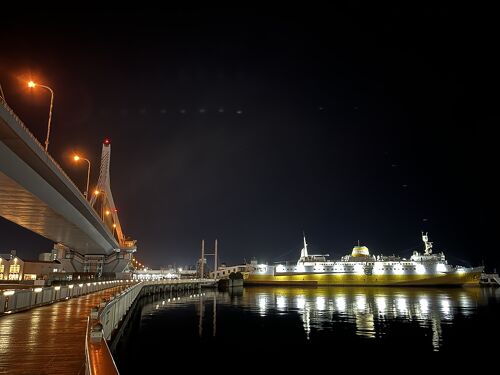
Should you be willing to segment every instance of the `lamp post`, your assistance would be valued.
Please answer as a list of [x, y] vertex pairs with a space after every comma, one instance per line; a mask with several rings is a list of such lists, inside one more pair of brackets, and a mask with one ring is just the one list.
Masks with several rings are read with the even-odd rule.
[[105, 200], [104, 202], [105, 196], [105, 192], [97, 189], [95, 191], [94, 189], [94, 194], [97, 198], [100, 194], [104, 194], [103, 195], [101, 203], [101, 218], [104, 222], [104, 206]]
[[[115, 212], [118, 210], [115, 208], [109, 208], [105, 209], [105, 199], [107, 196], [105, 191], [101, 190], [95, 189], [93, 193], [97, 198], [100, 194], [103, 194], [101, 202], [101, 218], [104, 222], [106, 216], [108, 216], [111, 214], [111, 210], [113, 210]], [[116, 228], [116, 226], [113, 227]]]
[[45, 142], [45, 151], [49, 152], [48, 151], [49, 139], [50, 135], [51, 121], [53, 105], [54, 94], [53, 90], [49, 87], [45, 85], [41, 85], [31, 81], [28, 82], [28, 87], [33, 88], [37, 86], [47, 89], [51, 93], [51, 97], [49, 113], [48, 124], [47, 134]]
[[88, 194], [89, 186], [89, 182], [90, 174], [91, 164], [89, 160], [78, 155], [74, 155], [73, 159], [78, 162], [79, 160], [83, 160], [87, 162], [88, 164], [88, 171], [87, 176], [86, 189], [84, 193], [84, 195], [87, 200], [89, 199]]

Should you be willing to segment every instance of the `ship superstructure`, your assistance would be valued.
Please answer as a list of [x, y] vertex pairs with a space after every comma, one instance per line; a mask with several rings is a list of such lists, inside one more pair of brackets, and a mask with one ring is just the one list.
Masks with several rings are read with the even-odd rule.
[[466, 285], [478, 285], [483, 267], [466, 267], [449, 265], [443, 253], [433, 253], [432, 244], [428, 239], [427, 233], [421, 232], [425, 250], [421, 253], [415, 250], [409, 260], [396, 256], [370, 255], [369, 249], [359, 244], [353, 248], [351, 254], [344, 256], [339, 260], [327, 260], [328, 254], [322, 255], [309, 255], [305, 236], [300, 258], [295, 264], [286, 263], [273, 266], [261, 264], [256, 264], [246, 280], [246, 284], [287, 284], [310, 285]]

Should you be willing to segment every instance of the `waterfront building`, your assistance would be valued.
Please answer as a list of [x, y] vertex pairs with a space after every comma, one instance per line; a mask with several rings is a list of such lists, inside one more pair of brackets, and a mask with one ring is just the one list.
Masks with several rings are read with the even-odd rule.
[[235, 273], [239, 272], [243, 274], [244, 278], [249, 272], [253, 270], [253, 266], [248, 264], [244, 265], [227, 266], [223, 264], [218, 269], [214, 274], [214, 272], [210, 272], [210, 278], [223, 279], [227, 279], [231, 273]]
[[14, 249], [10, 254], [0, 254], [0, 280], [3, 282], [7, 281], [12, 282], [43, 280], [49, 280], [53, 279], [54, 275], [59, 275], [64, 272], [62, 264], [56, 260], [23, 260], [17, 256]]

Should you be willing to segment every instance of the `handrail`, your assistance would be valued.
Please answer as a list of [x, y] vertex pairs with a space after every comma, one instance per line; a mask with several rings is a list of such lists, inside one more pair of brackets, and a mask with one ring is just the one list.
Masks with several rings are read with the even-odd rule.
[[121, 292], [119, 296], [107, 302], [105, 306], [99, 311], [98, 320], [103, 326], [104, 339], [109, 339], [112, 332], [116, 327], [112, 326], [110, 331], [107, 322], [103, 320], [107, 312], [111, 311], [115, 305], [119, 303], [128, 295], [132, 296], [131, 300], [127, 303], [130, 305], [126, 307], [126, 311], [130, 307], [140, 293], [144, 286], [153, 285], [161, 285], [184, 284], [201, 284], [214, 281], [211, 279], [179, 279], [175, 280], [166, 280], [146, 281], [142, 281], [132, 286]]
[[[92, 320], [93, 327], [87, 332], [87, 336], [90, 336], [90, 340], [86, 339], [86, 352], [88, 349], [89, 354], [87, 358], [86, 368], [90, 369], [90, 375], [94, 375], [93, 369], [100, 369], [100, 372], [112, 373], [119, 374], [108, 346], [107, 341], [127, 313], [144, 286], [155, 285], [197, 284], [200, 286], [207, 283], [214, 283], [214, 279], [181, 279], [179, 280], [166, 280], [142, 281], [129, 287], [114, 298], [106, 302], [106, 305], [100, 308], [96, 319]], [[108, 312], [113, 312], [109, 318], [112, 321], [106, 321]]]
[[8, 105], [3, 98], [0, 97], [0, 101], [4, 107], [11, 115], [26, 133], [34, 142], [38, 147], [43, 154], [50, 159], [50, 160], [63, 175], [65, 177], [70, 181], [74, 188], [76, 188], [80, 193], [80, 190], [62, 168], [49, 153], [45, 149], [35, 136], [34, 136], [12, 109]]
[[[137, 292], [132, 301], [131, 300], [132, 303], [140, 292], [143, 286], [144, 286], [143, 281], [140, 282], [132, 286], [121, 292], [121, 294], [116, 298], [110, 301], [99, 311], [98, 320], [103, 326], [103, 331], [105, 326], [105, 322], [102, 321], [102, 317], [105, 316], [106, 313], [111, 310], [114, 305], [120, 302], [123, 297], [128, 294], [137, 291]], [[104, 332], [104, 337], [107, 338], [107, 332]], [[111, 332], [108, 333], [111, 334]]]
[[88, 347], [89, 325], [90, 327], [90, 316], [88, 316], [87, 319], [86, 333], [85, 342], [85, 360], [86, 358], [85, 365], [85, 373], [86, 375], [88, 374], [93, 375], [91, 371], [91, 369], [89, 365], [90, 363], [90, 359]]
[[122, 279], [120, 280], [114, 280], [96, 281], [88, 280], [74, 281], [70, 284], [66, 285], [44, 286], [34, 286], [28, 289], [4, 289], [0, 296], [0, 316], [4, 314], [9, 314], [27, 310], [44, 305], [50, 304], [55, 302], [77, 297], [90, 293], [114, 287], [120, 284], [116, 283], [130, 283], [134, 281], [127, 279]]

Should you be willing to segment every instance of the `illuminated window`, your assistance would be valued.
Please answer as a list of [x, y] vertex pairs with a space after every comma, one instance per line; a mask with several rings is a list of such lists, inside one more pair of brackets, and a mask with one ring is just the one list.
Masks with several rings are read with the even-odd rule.
[[24, 280], [35, 280], [37, 279], [36, 274], [24, 274]]
[[10, 265], [8, 279], [11, 280], [19, 280], [20, 265], [18, 264], [17, 264]]
[[4, 270], [4, 265], [2, 264], [0, 264], [0, 280], [3, 276]]

